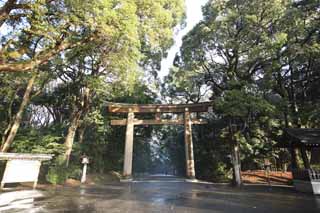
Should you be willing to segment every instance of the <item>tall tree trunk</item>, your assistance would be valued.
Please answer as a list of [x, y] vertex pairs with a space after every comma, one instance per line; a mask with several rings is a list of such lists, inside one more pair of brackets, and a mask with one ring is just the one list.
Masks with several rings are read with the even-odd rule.
[[239, 146], [237, 142], [234, 142], [232, 149], [232, 154], [233, 172], [233, 181], [234, 185], [238, 187], [241, 186], [242, 182], [241, 173], [241, 168], [240, 153]]
[[70, 124], [65, 140], [64, 144], [66, 148], [65, 155], [66, 164], [68, 167], [69, 163], [70, 157], [71, 154], [74, 141], [75, 135], [76, 132], [80, 122], [81, 113], [79, 110], [77, 113], [77, 111], [73, 113]]
[[13, 117], [12, 116], [12, 107], [16, 96], [20, 88], [17, 88], [15, 92], [12, 95], [10, 99], [10, 102], [7, 108], [8, 108], [7, 112], [8, 116], [8, 123], [7, 127], [4, 132], [2, 136], [1, 144], [5, 143], [6, 137], [7, 136], [9, 131], [10, 131], [12, 124]]
[[21, 103], [18, 111], [12, 123], [13, 124], [8, 124], [11, 126], [9, 130], [10, 131], [5, 132], [7, 133], [1, 146], [1, 152], [7, 152], [14, 139], [19, 128], [21, 123], [24, 110], [30, 100], [30, 95], [32, 91], [32, 88], [34, 84], [35, 78], [36, 80], [36, 75], [32, 75], [34, 76], [28, 81], [27, 87], [24, 93], [23, 99]]
[[229, 127], [230, 141], [232, 145], [231, 155], [232, 159], [233, 169], [233, 184], [238, 187], [241, 186], [242, 182], [241, 175], [241, 166], [240, 153], [240, 149], [239, 144], [235, 137], [235, 134], [236, 130], [232, 124], [231, 119], [229, 122]]
[[79, 142], [81, 145], [84, 141], [84, 135], [86, 128], [86, 127], [84, 124], [82, 125], [81, 126], [78, 130]]
[[299, 111], [297, 101], [295, 88], [294, 83], [294, 73], [292, 68], [290, 68], [290, 86], [289, 99], [290, 107], [292, 115], [292, 123], [295, 128], [300, 128], [301, 126], [301, 120], [299, 115]]
[[66, 164], [68, 167], [69, 163], [70, 157], [72, 150], [73, 145], [76, 132], [81, 123], [80, 120], [81, 116], [86, 114], [87, 113], [89, 109], [90, 89], [88, 88], [84, 88], [84, 91], [82, 97], [81, 105], [81, 109], [78, 109], [75, 107], [74, 111], [71, 118], [70, 127], [69, 125], [67, 136], [66, 136], [64, 144], [66, 148], [65, 155]]

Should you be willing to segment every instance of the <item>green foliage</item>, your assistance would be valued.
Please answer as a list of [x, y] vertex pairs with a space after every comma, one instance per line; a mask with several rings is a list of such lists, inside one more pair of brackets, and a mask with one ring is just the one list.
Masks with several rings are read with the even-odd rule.
[[63, 140], [62, 136], [58, 136], [57, 132], [52, 132], [44, 130], [40, 132], [35, 129], [23, 129], [17, 136], [12, 148], [12, 152], [25, 153], [39, 153], [50, 154], [59, 155], [63, 153], [65, 149], [63, 145], [61, 144], [62, 138]]
[[215, 103], [215, 108], [217, 111], [217, 113], [221, 113], [223, 116], [228, 117], [242, 118], [246, 119], [249, 115], [254, 116], [260, 114], [266, 115], [272, 112], [274, 107], [263, 98], [256, 95], [252, 93], [241, 90], [230, 90], [225, 92], [223, 96], [217, 99]]
[[55, 185], [58, 184], [64, 184], [67, 179], [70, 178], [80, 180], [82, 172], [80, 166], [71, 165], [67, 166], [66, 167], [66, 162], [64, 156], [61, 155], [57, 157], [56, 158], [53, 163], [49, 166], [49, 168], [48, 172], [46, 176], [46, 180], [50, 183]]
[[66, 163], [63, 157], [61, 156], [60, 156], [56, 158], [55, 161], [50, 168], [49, 167], [48, 173], [46, 176], [46, 180], [50, 183], [54, 184], [54, 185], [58, 184], [62, 184], [67, 180], [69, 173]]
[[[317, 118], [320, 92], [316, 86], [319, 76], [318, 68], [319, 62], [319, 22], [315, 21], [319, 18], [318, 4], [313, 1], [281, 1], [273, 0], [269, 1], [257, 0], [252, 1], [240, 0], [210, 0], [203, 9], [204, 20], [194, 27], [183, 39], [183, 44], [172, 69], [163, 86], [163, 92], [174, 101], [189, 102], [197, 102], [205, 100], [213, 100], [214, 106], [212, 115], [206, 118], [213, 123], [220, 124], [211, 127], [216, 141], [223, 141], [227, 146], [217, 148], [221, 152], [231, 150], [231, 145], [236, 143], [240, 145], [242, 165], [242, 169], [262, 168], [264, 158], [270, 158], [276, 167], [289, 160], [287, 151], [274, 149], [275, 142], [280, 140], [281, 129], [289, 127], [319, 127], [319, 122]], [[210, 156], [200, 148], [199, 162], [204, 158], [208, 161], [219, 154], [215, 153]], [[217, 158], [228, 170], [230, 159]], [[210, 172], [200, 171], [199, 175], [210, 176]], [[200, 162], [197, 168], [202, 167]]]

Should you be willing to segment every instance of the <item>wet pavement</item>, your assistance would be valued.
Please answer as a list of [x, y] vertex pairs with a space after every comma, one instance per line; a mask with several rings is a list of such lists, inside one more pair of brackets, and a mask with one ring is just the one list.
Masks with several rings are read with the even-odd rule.
[[227, 185], [203, 183], [192, 183], [179, 179], [173, 179], [167, 180], [161, 180], [157, 179], [147, 180], [140, 180], [130, 183], [122, 183], [106, 184], [102, 186], [88, 186], [76, 188], [61, 188], [49, 191], [31, 190], [12, 192], [4, 192], [0, 194], [0, 212], [8, 213], [21, 212], [104, 212], [112, 213], [119, 212], [137, 213], [148, 212], [183, 212], [187, 213], [214, 212], [233, 212], [237, 213], [246, 212], [268, 212], [295, 213], [320, 212], [320, 196], [316, 196], [295, 192], [292, 187], [249, 186], [244, 186], [240, 189], [236, 189]]

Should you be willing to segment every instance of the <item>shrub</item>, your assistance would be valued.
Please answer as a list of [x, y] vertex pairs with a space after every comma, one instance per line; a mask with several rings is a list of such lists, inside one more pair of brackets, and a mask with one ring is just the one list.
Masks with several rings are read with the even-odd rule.
[[65, 158], [64, 160], [63, 156], [60, 156], [56, 158], [52, 166], [49, 167], [49, 170], [47, 175], [46, 176], [46, 180], [51, 183], [55, 185], [58, 184], [63, 184], [66, 180], [68, 177], [68, 168], [66, 165]]
[[69, 165], [67, 168], [66, 163], [66, 162], [63, 155], [60, 155], [55, 159], [53, 164], [50, 166], [48, 172], [46, 176], [46, 180], [51, 183], [55, 185], [58, 184], [64, 184], [67, 179], [70, 178], [76, 179], [80, 180], [82, 174], [82, 170], [80, 165]]

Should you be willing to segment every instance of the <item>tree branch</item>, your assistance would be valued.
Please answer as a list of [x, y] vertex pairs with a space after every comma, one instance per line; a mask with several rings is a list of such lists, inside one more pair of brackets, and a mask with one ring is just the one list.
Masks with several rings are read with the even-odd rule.
[[93, 39], [94, 38], [90, 37], [86, 39], [81, 41], [75, 42], [67, 41], [57, 42], [54, 48], [47, 48], [38, 53], [34, 58], [35, 59], [20, 62], [10, 63], [5, 63], [0, 61], [0, 72], [25, 72], [30, 71], [34, 69], [38, 66], [45, 63], [54, 57], [59, 53], [67, 49], [70, 49], [83, 44], [84, 43], [93, 40]]

